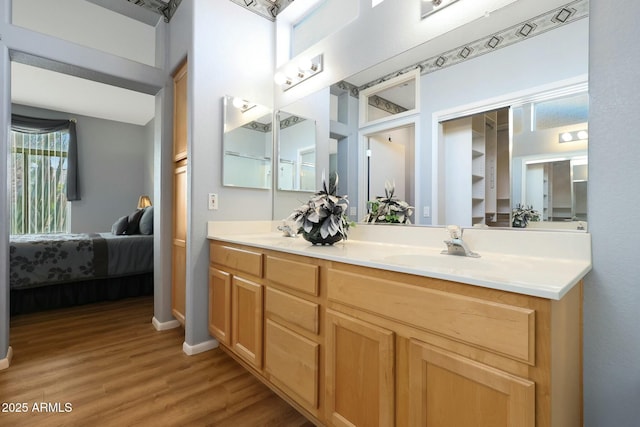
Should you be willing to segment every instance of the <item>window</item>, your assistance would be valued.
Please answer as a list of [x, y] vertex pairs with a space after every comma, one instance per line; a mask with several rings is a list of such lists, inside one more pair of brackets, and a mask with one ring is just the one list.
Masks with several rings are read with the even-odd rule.
[[27, 234], [69, 232], [68, 207], [66, 194], [69, 146], [69, 134], [67, 130], [44, 133], [24, 133], [16, 131], [11, 131], [10, 153], [10, 203], [11, 209], [10, 234]]

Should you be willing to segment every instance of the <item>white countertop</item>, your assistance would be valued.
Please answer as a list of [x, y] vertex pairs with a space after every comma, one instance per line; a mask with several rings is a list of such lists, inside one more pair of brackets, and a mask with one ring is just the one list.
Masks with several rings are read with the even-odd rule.
[[470, 249], [480, 254], [480, 258], [445, 255], [440, 253], [445, 247], [443, 241], [449, 237], [444, 227], [418, 227], [375, 225], [358, 225], [350, 230], [348, 240], [329, 246], [314, 246], [301, 237], [285, 237], [278, 231], [273, 231], [279, 223], [267, 221], [208, 222], [208, 238], [333, 261], [453, 281], [550, 299], [560, 299], [591, 270], [591, 253], [590, 234], [583, 232], [466, 229], [463, 236]]

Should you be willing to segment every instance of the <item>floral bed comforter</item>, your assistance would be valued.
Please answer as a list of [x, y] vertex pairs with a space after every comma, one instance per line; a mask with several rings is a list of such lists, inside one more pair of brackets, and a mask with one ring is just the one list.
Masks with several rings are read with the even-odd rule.
[[145, 273], [153, 270], [153, 235], [132, 235], [116, 236], [110, 233], [77, 234], [12, 235], [10, 239], [10, 289], [16, 290], [61, 283]]

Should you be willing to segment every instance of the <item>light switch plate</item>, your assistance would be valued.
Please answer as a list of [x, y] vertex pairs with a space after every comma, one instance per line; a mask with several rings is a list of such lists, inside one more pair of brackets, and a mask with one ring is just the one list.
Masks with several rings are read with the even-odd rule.
[[423, 209], [423, 217], [425, 218], [429, 218], [430, 216], [430, 206], [424, 206]]
[[208, 196], [208, 209], [211, 210], [217, 210], [218, 208], [218, 197], [217, 193], [209, 193]]

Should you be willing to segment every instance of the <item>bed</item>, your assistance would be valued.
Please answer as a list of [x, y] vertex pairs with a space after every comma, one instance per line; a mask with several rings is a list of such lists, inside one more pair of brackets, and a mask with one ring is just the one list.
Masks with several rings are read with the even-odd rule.
[[101, 233], [24, 235], [12, 235], [10, 239], [10, 313], [14, 315], [49, 309], [142, 295], [151, 295], [153, 291], [153, 235], [138, 234], [120, 235], [106, 232]]

